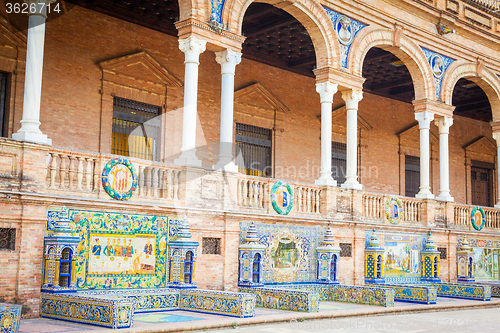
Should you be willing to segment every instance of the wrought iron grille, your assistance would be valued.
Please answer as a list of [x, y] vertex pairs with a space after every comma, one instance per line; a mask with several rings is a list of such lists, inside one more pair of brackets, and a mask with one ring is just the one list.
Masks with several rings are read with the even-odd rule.
[[114, 97], [113, 102], [113, 122], [112, 145], [112, 153], [118, 155], [134, 157], [149, 160], [158, 160], [159, 156], [160, 127], [160, 121], [158, 117], [161, 113], [161, 107], [122, 98]]
[[472, 204], [482, 206], [491, 206], [491, 186], [492, 188], [491, 179], [491, 174], [492, 170], [490, 169], [471, 166], [471, 188]]
[[271, 177], [272, 175], [271, 159], [272, 147], [272, 130], [255, 126], [238, 123], [236, 125], [236, 164], [238, 165], [240, 173], [250, 175], [264, 177]]
[[0, 250], [15, 250], [16, 234], [16, 229], [14, 228], [0, 228]]
[[445, 247], [438, 247], [437, 250], [438, 251], [440, 252], [440, 259], [445, 260], [447, 259], [447, 248]]
[[202, 240], [202, 253], [205, 254], [213, 254], [220, 255], [221, 253], [220, 240], [222, 239], [218, 238], [207, 238], [203, 237]]
[[420, 158], [416, 156], [405, 155], [405, 195], [409, 197], [414, 197], [419, 192], [420, 186]]
[[347, 155], [346, 157], [347, 149], [345, 143], [337, 142], [332, 142], [332, 175], [333, 179], [337, 181], [337, 186], [341, 186], [346, 180], [346, 165]]
[[339, 246], [341, 250], [340, 253], [340, 257], [352, 257], [352, 244], [348, 243], [340, 243]]

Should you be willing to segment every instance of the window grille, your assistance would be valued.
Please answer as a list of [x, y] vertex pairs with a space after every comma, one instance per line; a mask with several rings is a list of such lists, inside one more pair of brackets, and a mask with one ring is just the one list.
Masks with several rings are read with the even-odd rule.
[[419, 192], [420, 186], [420, 158], [416, 156], [405, 155], [405, 195], [409, 197], [414, 197]]
[[207, 238], [203, 237], [202, 240], [202, 253], [205, 254], [213, 254], [220, 255], [221, 253], [220, 240], [222, 239], [218, 238]]
[[240, 173], [254, 176], [265, 177], [271, 177], [272, 175], [271, 159], [272, 145], [272, 130], [255, 126], [237, 123], [236, 126], [236, 164], [238, 165]]
[[333, 179], [337, 181], [337, 186], [341, 186], [341, 184], [345, 183], [346, 179], [346, 166], [347, 154], [346, 156], [347, 151], [346, 144], [339, 142], [332, 142], [332, 175]]
[[8, 74], [6, 73], [0, 73], [0, 137], [6, 137], [7, 135], [7, 130], [6, 126], [7, 120], [7, 106], [6, 102], [7, 98], [6, 93], [7, 95], [7, 82]]
[[113, 102], [113, 122], [112, 145], [112, 154], [134, 157], [147, 160], [158, 160], [159, 156], [160, 128], [160, 120], [155, 118], [161, 114], [161, 107], [122, 98], [114, 97]]
[[438, 247], [437, 250], [438, 251], [440, 252], [440, 259], [445, 260], [447, 259], [447, 248], [443, 247]]
[[352, 244], [348, 243], [340, 243], [339, 246], [341, 250], [340, 253], [340, 257], [352, 257]]
[[9, 250], [14, 251], [15, 249], [16, 233], [16, 229], [12, 228], [0, 228], [0, 250]]

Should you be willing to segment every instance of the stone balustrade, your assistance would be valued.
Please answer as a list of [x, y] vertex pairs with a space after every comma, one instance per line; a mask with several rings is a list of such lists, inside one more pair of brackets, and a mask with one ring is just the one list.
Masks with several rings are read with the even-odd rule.
[[[137, 189], [128, 202], [136, 204], [157, 204], [180, 207], [191, 207], [263, 214], [271, 216], [279, 215], [273, 208], [271, 195], [272, 189], [278, 180], [198, 168], [173, 166], [151, 161], [129, 158], [137, 172]], [[0, 172], [3, 180], [0, 185], [0, 191], [9, 195], [17, 193], [35, 193], [52, 197], [88, 200], [113, 200], [104, 190], [101, 177], [103, 168], [115, 155], [65, 150], [0, 138], [0, 153], [2, 157]], [[414, 225], [471, 230], [471, 216], [474, 206], [428, 199], [422, 200], [412, 198], [344, 189], [339, 187], [325, 186], [288, 182], [294, 197], [293, 207], [287, 216], [291, 218], [300, 217], [359, 221], [380, 224], [394, 223], [386, 212], [386, 206], [396, 199], [401, 208], [397, 223], [404, 225]], [[495, 230], [500, 229], [500, 210], [483, 206], [485, 217], [484, 229]]]

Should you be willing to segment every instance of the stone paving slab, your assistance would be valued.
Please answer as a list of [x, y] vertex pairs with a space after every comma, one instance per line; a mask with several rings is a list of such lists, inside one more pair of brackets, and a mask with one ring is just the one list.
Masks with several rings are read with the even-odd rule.
[[298, 321], [309, 319], [340, 318], [416, 312], [458, 310], [463, 309], [500, 307], [500, 298], [494, 298], [490, 301], [478, 301], [439, 297], [437, 304], [430, 305], [400, 302], [396, 302], [394, 307], [388, 308], [355, 304], [331, 302], [321, 302], [319, 312], [312, 313], [256, 308], [255, 317], [242, 319], [180, 310], [150, 313], [136, 314], [132, 328], [115, 330], [94, 326], [43, 318], [33, 319], [25, 319], [21, 321], [19, 333], [71, 333], [76, 332], [97, 333], [114, 331], [118, 333], [165, 332], [178, 332], [268, 323]]

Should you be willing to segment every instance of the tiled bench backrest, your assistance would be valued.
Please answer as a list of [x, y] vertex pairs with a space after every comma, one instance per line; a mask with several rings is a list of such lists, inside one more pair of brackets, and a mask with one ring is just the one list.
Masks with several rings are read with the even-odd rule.
[[319, 306], [320, 294], [316, 291], [302, 290], [287, 288], [280, 288], [280, 286], [267, 288], [267, 287], [250, 288], [246, 287], [239, 287], [240, 292], [255, 294], [257, 297], [256, 306], [260, 307], [283, 310], [310, 312], [319, 312]]
[[8, 304], [4, 303], [0, 303], [0, 332], [5, 333], [18, 333], [21, 315], [22, 306], [20, 305]]
[[256, 296], [252, 294], [246, 294], [242, 293], [195, 289], [184, 289], [180, 291], [179, 309], [185, 310], [217, 314], [222, 315], [238, 317], [242, 318], [253, 317], [255, 312]]
[[331, 285], [331, 301], [370, 305], [389, 307], [394, 306], [394, 297], [395, 293], [393, 289], [385, 288], [382, 286], [357, 286], [335, 285]]
[[390, 285], [384, 284], [383, 287], [392, 288], [395, 292], [394, 300], [401, 301], [428, 304], [436, 304], [437, 300], [437, 292], [436, 288], [432, 286], [404, 285]]

